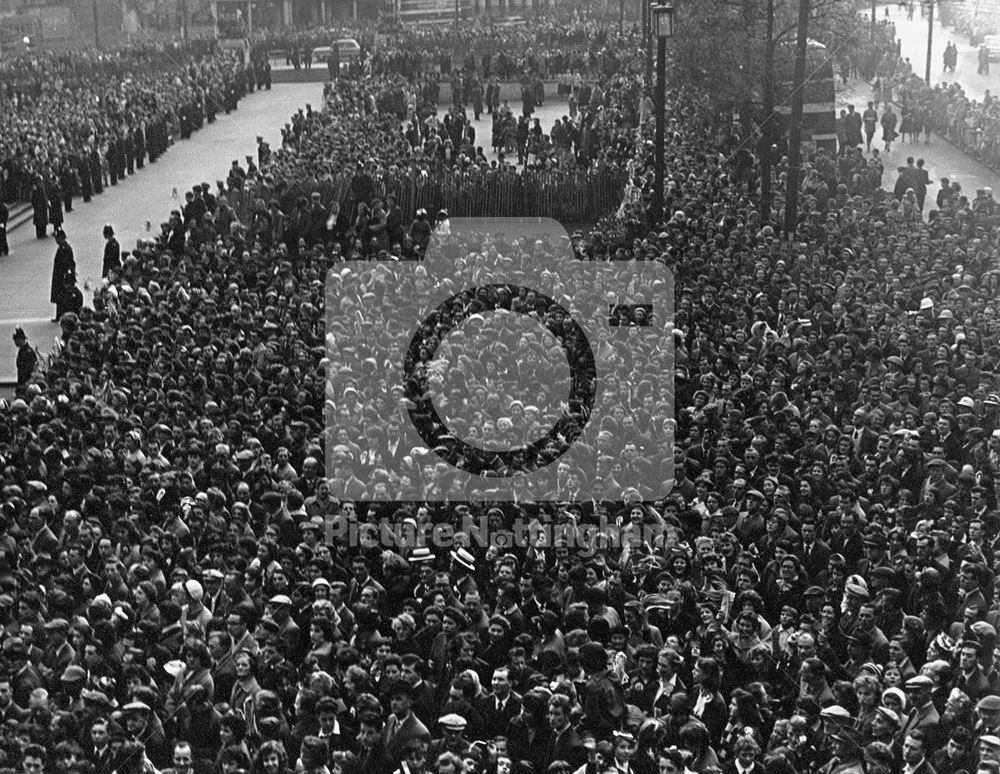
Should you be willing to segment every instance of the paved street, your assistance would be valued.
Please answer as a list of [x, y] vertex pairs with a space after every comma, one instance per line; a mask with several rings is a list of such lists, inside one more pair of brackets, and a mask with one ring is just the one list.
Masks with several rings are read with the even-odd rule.
[[[978, 50], [968, 46], [968, 37], [958, 34], [952, 29], [946, 29], [935, 20], [932, 39], [931, 84], [959, 82], [971, 99], [981, 100], [988, 89], [995, 97], [1000, 85], [1000, 62], [991, 63], [992, 75], [978, 75]], [[914, 72], [923, 77], [925, 72], [928, 28], [926, 15], [921, 15], [919, 2], [913, 20], [907, 20], [906, 13], [895, 4], [888, 6], [888, 17], [885, 17], [886, 7], [878, 7], [878, 18], [887, 18], [895, 23], [898, 36], [902, 39], [901, 56], [910, 59]], [[959, 52], [955, 73], [945, 73], [943, 69], [943, 53], [948, 42], [955, 43]]]
[[[102, 225], [113, 223], [124, 250], [146, 235], [147, 221], [154, 234], [170, 210], [181, 205], [184, 191], [196, 182], [214, 182], [225, 177], [232, 159], [255, 153], [255, 135], [263, 135], [273, 146], [279, 142], [281, 128], [294, 110], [308, 102], [321, 103], [321, 84], [278, 84], [271, 92], [258, 92], [242, 101], [239, 111], [196, 133], [190, 140], [173, 145], [167, 155], [86, 205], [78, 201], [73, 213], [68, 214], [65, 227], [75, 251], [81, 282], [91, 289], [99, 279], [103, 246]], [[14, 349], [9, 336], [15, 325], [23, 325], [33, 343], [46, 353], [59, 328], [49, 321], [54, 310], [48, 300], [49, 280], [54, 244], [53, 240], [36, 241], [30, 224], [11, 233], [11, 256], [0, 260], [3, 289], [0, 293], [0, 383], [13, 379]], [[908, 154], [924, 158], [932, 179], [936, 182], [943, 176], [958, 180], [966, 192], [973, 194], [976, 188], [990, 186], [1000, 192], [1000, 176], [971, 159], [940, 138], [934, 136], [930, 144], [896, 144], [890, 154], [883, 154], [887, 171], [883, 184], [890, 190], [895, 182], [895, 168], [903, 165]], [[940, 75], [941, 52], [949, 39], [958, 43], [960, 55], [956, 76], [974, 97], [990, 87], [990, 78], [976, 75], [976, 54], [963, 39], [946, 33], [938, 24], [935, 33], [934, 73]], [[889, 13], [903, 37], [903, 56], [909, 56], [917, 71], [922, 73], [927, 24], [925, 19], [908, 20], [893, 5]], [[566, 100], [555, 96], [553, 85], [544, 106], [535, 112], [546, 132], [567, 110]], [[856, 82], [838, 93], [838, 109], [852, 103], [862, 111], [870, 93], [866, 83]], [[475, 125], [478, 143], [494, 158], [488, 146], [492, 118], [485, 113]], [[520, 101], [511, 100], [512, 107], [519, 112]], [[928, 196], [932, 201], [937, 189], [933, 187]]]
[[[1000, 176], [967, 156], [940, 137], [933, 136], [930, 143], [895, 143], [888, 154], [881, 152], [882, 144], [877, 145], [887, 170], [883, 184], [891, 191], [896, 179], [896, 168], [905, 165], [907, 156], [922, 157], [936, 187], [941, 177], [957, 180], [964, 191], [973, 194], [978, 187], [989, 186], [1000, 193]], [[838, 111], [854, 103], [856, 111], [863, 112], [867, 102], [871, 97], [871, 90], [866, 82], [854, 81], [845, 88], [838, 87]], [[539, 118], [544, 131], [548, 132], [555, 121], [568, 113], [567, 99], [554, 95], [554, 85], [543, 106], [537, 109], [533, 117]], [[488, 159], [493, 160], [496, 156], [489, 147], [492, 119], [489, 114], [483, 113], [479, 121], [472, 121], [476, 131], [476, 144], [483, 147]], [[964, 81], [963, 65], [960, 58], [957, 75]], [[520, 102], [511, 100], [511, 105], [518, 115], [520, 111]], [[439, 114], [441, 118], [447, 111], [448, 105], [442, 105]], [[938, 191], [935, 186], [929, 195], [931, 202]], [[973, 77], [976, 69], [974, 59], [970, 66]], [[882, 136], [879, 129], [876, 139]], [[472, 108], [467, 108], [470, 118]], [[908, 45], [904, 42], [904, 52]], [[516, 163], [516, 159], [507, 159]], [[974, 52], [968, 55], [974, 57]]]
[[[104, 242], [101, 229], [106, 222], [114, 225], [123, 249], [133, 248], [137, 240], [146, 235], [147, 221], [155, 234], [171, 210], [183, 204], [183, 192], [196, 183], [225, 179], [232, 160], [238, 158], [245, 167], [245, 155], [256, 154], [256, 135], [261, 135], [274, 147], [280, 146], [280, 129], [294, 111], [307, 103], [321, 104], [322, 84], [278, 84], [269, 92], [256, 92], [242, 100], [238, 112], [220, 115], [215, 123], [194, 134], [191, 139], [174, 144], [165, 156], [84, 205], [79, 198], [63, 224], [75, 253], [81, 289], [85, 283], [91, 288], [99, 281]], [[56, 246], [53, 239], [37, 240], [30, 223], [10, 233], [11, 256], [0, 259], [1, 290], [0, 295], [0, 383], [13, 380], [15, 351], [10, 337], [15, 325], [23, 325], [31, 342], [47, 353], [59, 327], [49, 322], [55, 310], [49, 300], [51, 265]]]
[[[905, 165], [907, 156], [912, 156], [916, 159], [923, 158], [933, 184], [928, 193], [929, 204], [925, 205], [925, 214], [931, 209], [938, 190], [937, 186], [943, 176], [953, 181], [957, 180], [966, 194], [973, 197], [977, 188], [989, 187], [1000, 193], [1000, 175], [971, 158], [939, 136], [932, 135], [930, 142], [904, 143], [895, 141], [889, 154], [882, 151], [881, 132], [879, 127], [872, 147], [879, 149], [886, 171], [883, 181], [883, 187], [891, 191], [896, 181], [896, 168]], [[853, 103], [857, 112], [863, 112], [872, 95], [866, 83], [857, 80], [845, 90], [838, 91], [838, 111]], [[879, 114], [883, 112], [884, 106], [880, 105]]]

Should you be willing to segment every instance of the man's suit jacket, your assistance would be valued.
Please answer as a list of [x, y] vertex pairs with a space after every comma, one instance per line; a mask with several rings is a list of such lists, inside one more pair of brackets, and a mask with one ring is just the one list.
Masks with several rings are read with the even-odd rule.
[[515, 764], [523, 760], [530, 761], [542, 761], [547, 753], [549, 742], [552, 732], [547, 723], [537, 731], [533, 739], [529, 739], [528, 728], [522, 716], [518, 715], [510, 722], [507, 730], [509, 754]]
[[32, 538], [32, 548], [37, 553], [47, 553], [52, 554], [58, 549], [59, 541], [56, 536], [48, 526], [43, 526], [37, 535]]
[[567, 761], [573, 771], [587, 763], [587, 753], [577, 732], [572, 726], [568, 726], [563, 732], [553, 732], [546, 750], [545, 760], [538, 771], [546, 772], [553, 761]]
[[438, 705], [435, 699], [435, 686], [426, 680], [422, 680], [418, 685], [413, 687], [411, 703], [411, 709], [425, 725], [429, 724], [433, 725], [437, 720], [438, 716], [437, 709]]
[[924, 761], [913, 770], [912, 774], [936, 774], [936, 771], [928, 759], [926, 757]]
[[27, 721], [31, 715], [30, 710], [20, 706], [12, 700], [5, 709], [0, 710], [0, 721], [14, 720], [20, 723]]
[[100, 755], [95, 748], [91, 748], [87, 755], [88, 759], [93, 763], [95, 771], [99, 774], [110, 774], [114, 769], [114, 762], [115, 756], [109, 744]]
[[40, 688], [44, 687], [44, 681], [36, 669], [31, 663], [27, 663], [21, 670], [11, 678], [11, 684], [14, 702], [25, 708], [29, 703], [30, 695], [35, 688]]
[[911, 731], [935, 725], [939, 722], [939, 715], [933, 703], [929, 703], [924, 707], [912, 710], [905, 722], [901, 731], [898, 737], [904, 739]]
[[491, 739], [500, 735], [506, 736], [507, 727], [511, 719], [519, 714], [521, 709], [521, 697], [512, 691], [503, 707], [502, 711], [498, 711], [496, 695], [492, 692], [479, 701], [477, 708], [483, 719], [487, 738]]
[[815, 582], [822, 572], [826, 571], [829, 563], [829, 559], [832, 553], [830, 547], [824, 542], [817, 539], [812, 543], [811, 550], [807, 556], [804, 544], [795, 552], [802, 564], [803, 568], [808, 575], [811, 582]]
[[390, 762], [384, 745], [379, 741], [375, 746], [369, 749], [361, 748], [358, 752], [355, 768], [348, 774], [387, 774], [392, 770], [393, 766]]
[[428, 729], [412, 711], [401, 723], [395, 714], [391, 714], [386, 722], [383, 737], [385, 745], [385, 749], [393, 764], [397, 765], [402, 759], [405, 748], [408, 742], [418, 739], [429, 743], [431, 739]]
[[984, 675], [978, 665], [968, 679], [964, 674], [959, 674], [953, 682], [953, 686], [963, 691], [973, 702], [977, 702], [981, 697], [990, 692], [991, 688], [989, 680]]

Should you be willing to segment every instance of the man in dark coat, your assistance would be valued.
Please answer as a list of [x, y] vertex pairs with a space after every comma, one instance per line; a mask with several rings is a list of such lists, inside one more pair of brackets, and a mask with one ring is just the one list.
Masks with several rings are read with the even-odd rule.
[[86, 155], [87, 151], [85, 149], [82, 155], [73, 157], [73, 162], [76, 167], [76, 171], [80, 187], [80, 193], [84, 202], [89, 203], [93, 195], [93, 183], [90, 171], [89, 162]]
[[54, 259], [50, 293], [50, 301], [56, 305], [56, 312], [53, 322], [57, 322], [66, 310], [65, 305], [68, 297], [67, 288], [70, 281], [75, 279], [76, 267], [73, 251], [67, 240], [65, 232], [61, 229], [57, 229], [55, 235], [58, 246]]
[[9, 218], [9, 211], [0, 197], [0, 256], [5, 256], [9, 255], [9, 246], [7, 238], [7, 225]]
[[49, 221], [52, 225], [55, 231], [62, 227], [64, 220], [62, 194], [58, 179], [53, 177], [49, 189]]
[[102, 266], [102, 278], [107, 277], [109, 272], [113, 269], [118, 271], [121, 267], [121, 249], [119, 243], [115, 237], [115, 233], [111, 224], [106, 224], [103, 229], [103, 235], [106, 241]]
[[390, 241], [390, 245], [402, 242], [404, 236], [403, 223], [403, 212], [398, 204], [394, 195], [390, 194], [386, 197], [387, 207], [387, 211], [386, 230]]
[[36, 182], [31, 195], [31, 202], [33, 210], [33, 220], [36, 230], [36, 237], [43, 240], [47, 235], [47, 228], [49, 220], [48, 213], [48, 199], [41, 177]]
[[23, 328], [17, 327], [13, 335], [13, 341], [18, 350], [16, 359], [17, 377], [17, 391], [23, 389], [28, 383], [37, 366], [38, 358], [36, 351], [30, 344]]
[[143, 169], [147, 148], [143, 122], [140, 122], [136, 125], [134, 134], [135, 142], [135, 164], [137, 169]]
[[73, 199], [78, 187], [75, 165], [67, 156], [62, 162], [59, 174], [59, 179], [63, 203], [65, 212], [71, 212], [73, 209]]
[[93, 193], [98, 194], [103, 193], [102, 167], [99, 153], [96, 146], [90, 149], [89, 156], [89, 164]]
[[570, 764], [572, 771], [586, 762], [586, 753], [579, 736], [570, 721], [570, 706], [569, 701], [565, 696], [558, 694], [550, 698], [548, 718], [552, 728], [552, 733], [540, 771], [547, 771], [550, 764], [556, 761], [562, 760]]

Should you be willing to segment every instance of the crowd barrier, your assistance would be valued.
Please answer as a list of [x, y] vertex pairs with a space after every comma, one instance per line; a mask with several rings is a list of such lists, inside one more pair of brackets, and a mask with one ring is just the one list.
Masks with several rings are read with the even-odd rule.
[[[489, 170], [440, 170], [427, 173], [417, 171], [374, 178], [375, 198], [394, 194], [407, 219], [413, 219], [418, 208], [425, 208], [431, 215], [444, 208], [451, 216], [510, 217], [549, 217], [566, 224], [592, 223], [620, 205], [627, 178], [626, 170], [611, 167], [600, 170], [526, 170], [522, 172]], [[318, 191], [325, 206], [337, 201], [353, 215], [356, 203], [353, 191], [353, 175], [345, 173], [331, 180], [298, 182], [285, 189], [277, 198], [283, 213], [292, 212], [298, 199]], [[262, 196], [256, 191], [236, 190], [229, 193], [230, 204], [245, 225], [251, 222], [256, 200]]]

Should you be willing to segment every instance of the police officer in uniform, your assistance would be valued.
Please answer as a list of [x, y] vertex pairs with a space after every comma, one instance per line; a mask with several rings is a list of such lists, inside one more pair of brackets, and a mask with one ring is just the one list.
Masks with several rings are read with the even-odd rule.
[[146, 146], [144, 122], [140, 121], [136, 125], [134, 132], [135, 152], [135, 162], [137, 170], [144, 168], [144, 162], [146, 151]]
[[103, 228], [103, 235], [106, 241], [102, 266], [102, 278], [108, 277], [109, 272], [113, 269], [117, 271], [121, 268], [121, 251], [119, 243], [115, 237], [115, 233], [111, 224], [106, 224]]
[[53, 322], [58, 322], [67, 309], [67, 303], [70, 299], [68, 289], [75, 279], [76, 273], [76, 266], [73, 251], [67, 240], [65, 232], [60, 228], [55, 231], [55, 236], [58, 246], [54, 259], [50, 291], [50, 301], [56, 305], [56, 312]]
[[95, 146], [90, 149], [88, 162], [89, 166], [93, 192], [97, 194], [103, 193], [102, 167], [99, 152], [95, 142]]
[[73, 208], [73, 198], [79, 192], [78, 175], [76, 171], [76, 165], [68, 155], [61, 160], [59, 174], [59, 181], [62, 194], [62, 198], [65, 212], [72, 212]]
[[134, 174], [135, 168], [135, 145], [134, 136], [131, 128], [126, 124], [123, 129], [123, 133], [124, 159], [126, 168], [128, 175]]
[[31, 202], [33, 210], [33, 220], [36, 230], [36, 237], [39, 239], [46, 239], [49, 220], [48, 205], [49, 203], [42, 177], [38, 176], [31, 194]]
[[13, 341], [17, 349], [16, 363], [17, 377], [16, 393], [19, 394], [27, 384], [35, 370], [38, 362], [38, 357], [34, 348], [29, 344], [24, 329], [18, 326], [13, 333]]
[[82, 155], [74, 158], [73, 161], [76, 166], [77, 173], [80, 185], [80, 192], [83, 199], [84, 203], [90, 202], [93, 194], [93, 184], [87, 155], [89, 151], [85, 145]]

